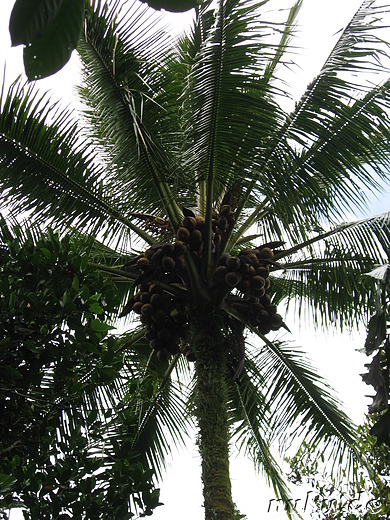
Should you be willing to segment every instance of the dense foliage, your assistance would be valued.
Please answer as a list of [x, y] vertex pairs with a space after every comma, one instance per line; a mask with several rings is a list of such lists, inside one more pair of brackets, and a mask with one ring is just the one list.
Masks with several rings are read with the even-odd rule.
[[390, 454], [387, 445], [378, 445], [376, 438], [370, 435], [369, 430], [372, 426], [372, 418], [369, 418], [363, 426], [359, 427], [356, 447], [362, 458], [369, 466], [369, 471], [365, 468], [360, 468], [352, 478], [344, 472], [337, 478], [327, 471], [324, 459], [320, 459], [314, 455], [309, 445], [304, 444], [296, 457], [290, 460], [291, 472], [289, 479], [297, 485], [309, 484], [312, 493], [310, 501], [312, 505], [311, 518], [321, 520], [388, 520], [390, 513]]
[[7, 238], [1, 245], [0, 274], [0, 494], [1, 511], [14, 507], [23, 507], [25, 518], [38, 519], [64, 518], [107, 519], [130, 518], [136, 506], [148, 513], [158, 504], [158, 492], [152, 485], [153, 471], [144, 467], [132, 446], [137, 425], [136, 405], [137, 381], [129, 381], [134, 397], [123, 403], [101, 405], [101, 398], [119, 376], [123, 361], [123, 353], [118, 350], [118, 340], [109, 334], [108, 315], [114, 311], [118, 303], [117, 290], [111, 280], [89, 265], [87, 253], [67, 237], [61, 238], [49, 230], [46, 236], [35, 240], [30, 236], [24, 240], [12, 237], [9, 231], [4, 232]]

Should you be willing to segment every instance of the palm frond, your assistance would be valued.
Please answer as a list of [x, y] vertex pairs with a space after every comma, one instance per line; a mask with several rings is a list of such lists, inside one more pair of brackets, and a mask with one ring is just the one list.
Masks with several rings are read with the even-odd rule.
[[270, 433], [269, 427], [271, 421], [270, 412], [263, 394], [265, 382], [256, 376], [252, 379], [255, 371], [249, 368], [254, 364], [250, 359], [246, 359], [246, 368], [240, 377], [239, 384], [229, 379], [229, 412], [231, 416], [231, 429], [233, 441], [237, 446], [239, 451], [243, 450], [253, 461], [257, 470], [261, 472], [272, 486], [277, 497], [281, 499], [286, 506], [290, 504], [289, 490], [282, 475], [282, 471], [271, 452], [269, 443]]
[[[379, 176], [387, 176], [383, 171], [383, 165], [388, 166], [385, 149], [387, 141], [388, 73], [386, 55], [386, 44], [378, 35], [378, 31], [385, 26], [381, 19], [386, 7], [372, 0], [366, 0], [360, 7], [351, 21], [343, 31], [319, 74], [309, 86], [291, 114], [285, 114], [270, 134], [269, 145], [257, 159], [257, 183], [252, 185], [260, 200], [267, 198], [271, 211], [277, 214], [280, 219], [293, 224], [304, 217], [307, 223], [315, 224], [320, 214], [327, 218], [340, 214], [341, 210], [365, 198], [360, 189], [362, 184], [378, 189], [377, 179], [372, 175], [371, 166], [382, 172]], [[363, 78], [358, 84], [355, 77]]]
[[[273, 115], [266, 110], [263, 85], [256, 73], [261, 67], [265, 68], [271, 53], [270, 46], [259, 37], [266, 32], [272, 24], [258, 17], [258, 11], [266, 1], [256, 3], [228, 1], [219, 3], [216, 12], [212, 14], [214, 22], [205, 39], [201, 40], [189, 76], [189, 80], [183, 99], [188, 100], [192, 113], [188, 126], [189, 140], [190, 145], [186, 153], [187, 162], [192, 168], [199, 182], [206, 182], [209, 178], [210, 190], [212, 183], [216, 195], [235, 182], [238, 177], [228, 180], [234, 164], [236, 170], [241, 169], [241, 175], [250, 164], [252, 155], [247, 156], [246, 152], [259, 145], [258, 136], [264, 136], [272, 121]], [[203, 25], [210, 26], [210, 7], [207, 3], [200, 13], [197, 22], [200, 30], [194, 32], [194, 39], [200, 33]], [[242, 151], [242, 143], [244, 135], [250, 141]]]
[[[167, 454], [171, 452], [174, 447], [178, 448], [190, 430], [191, 418], [186, 412], [186, 387], [184, 382], [176, 380], [171, 375], [178, 363], [182, 379], [186, 368], [179, 358], [180, 354], [169, 363], [162, 363], [158, 361], [145, 338], [142, 330], [136, 329], [122, 337], [122, 349], [125, 355], [124, 374], [128, 374], [128, 379], [136, 379], [138, 383], [138, 391], [141, 392], [138, 410], [138, 425], [133, 447], [136, 451], [141, 453], [146, 462], [152, 466], [161, 477]], [[125, 395], [127, 391], [126, 376], [122, 384], [118, 388], [119, 395]]]
[[[109, 165], [110, 190], [121, 196], [123, 205], [127, 210], [160, 213], [163, 206], [173, 225], [178, 225], [181, 215], [172, 191], [179, 182], [184, 191], [187, 179], [180, 175], [180, 167], [175, 161], [172, 145], [168, 144], [164, 130], [169, 108], [160, 104], [167, 101], [170, 84], [164, 73], [164, 63], [172, 60], [172, 52], [167, 42], [171, 39], [161, 27], [161, 16], [143, 4], [134, 2], [128, 6], [120, 1], [104, 4], [98, 1], [92, 1], [87, 13], [85, 31], [79, 45], [79, 52], [83, 62], [84, 86], [78, 90], [87, 106], [84, 114], [89, 124], [94, 144], [100, 144], [101, 151]], [[156, 75], [156, 66], [160, 67], [161, 73]], [[119, 12], [122, 16], [118, 22]]]
[[346, 453], [352, 463], [354, 456], [352, 445], [355, 435], [354, 427], [341, 408], [340, 404], [330, 392], [330, 388], [321, 377], [310, 365], [305, 354], [297, 349], [277, 341], [272, 342], [260, 334], [258, 334], [263, 344], [259, 351], [250, 357], [252, 364], [249, 369], [251, 378], [266, 382], [267, 390], [265, 397], [267, 404], [272, 412], [270, 428], [274, 436], [293, 443], [294, 438], [304, 436], [307, 442], [314, 446], [327, 452], [333, 462], [341, 462]]
[[369, 309], [374, 305], [373, 292], [367, 289], [371, 281], [362, 276], [378, 264], [388, 262], [390, 247], [390, 214], [386, 214], [340, 225], [326, 232], [317, 234], [306, 242], [295, 245], [276, 255], [276, 260], [283, 263], [283, 272], [277, 270], [273, 279], [273, 293], [276, 301], [283, 301], [290, 305], [295, 305], [300, 313], [305, 309], [311, 315], [315, 322], [327, 326], [353, 327], [357, 322], [368, 318]]
[[68, 111], [61, 112], [51, 103], [47, 95], [40, 95], [34, 87], [26, 87], [18, 80], [1, 99], [0, 130], [0, 184], [2, 193], [1, 207], [18, 215], [30, 212], [34, 212], [34, 218], [44, 222], [52, 221], [63, 227], [75, 225], [89, 233], [109, 237], [117, 234], [134, 232], [150, 244], [155, 240], [117, 209], [115, 200], [103, 193], [103, 168], [96, 165], [94, 155], [86, 146], [71, 115]]

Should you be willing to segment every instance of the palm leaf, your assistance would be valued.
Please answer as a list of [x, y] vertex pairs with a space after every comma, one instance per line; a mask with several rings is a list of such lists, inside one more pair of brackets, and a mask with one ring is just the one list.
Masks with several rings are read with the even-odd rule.
[[309, 364], [305, 355], [300, 351], [280, 342], [272, 342], [260, 334], [256, 334], [261, 338], [263, 345], [256, 355], [251, 356], [252, 365], [249, 369], [251, 379], [266, 381], [267, 389], [265, 396], [267, 404], [272, 412], [270, 428], [275, 437], [281, 437], [285, 443], [287, 434], [289, 442], [293, 441], [295, 437], [305, 437], [306, 441], [317, 448], [328, 452], [334, 462], [341, 462], [347, 452], [351, 462], [354, 456], [352, 445], [355, 435], [355, 430], [347, 416], [341, 411], [339, 402], [331, 395], [329, 387], [321, 377]]
[[[1, 172], [0, 183], [2, 192], [1, 207], [16, 214], [33, 211], [35, 218], [41, 221], [53, 221], [62, 226], [76, 225], [91, 234], [101, 233], [107, 237], [133, 231], [149, 243], [153, 243], [154, 239], [116, 209], [116, 201], [104, 195], [102, 181], [103, 169], [95, 164], [93, 156], [86, 146], [69, 112], [58, 111], [57, 106], [50, 104], [47, 96], [42, 96], [32, 87], [24, 87], [20, 81], [13, 84], [6, 95], [1, 97], [0, 132]], [[51, 126], [47, 126], [50, 119]]]
[[270, 450], [270, 445], [269, 441], [270, 433], [269, 427], [271, 418], [269, 409], [263, 395], [264, 381], [260, 384], [258, 379], [252, 379], [253, 373], [249, 368], [253, 363], [247, 357], [246, 362], [246, 370], [242, 373], [238, 384], [229, 379], [230, 400], [229, 412], [231, 416], [231, 430], [232, 438], [237, 447], [252, 459], [257, 470], [261, 471], [273, 488], [277, 497], [281, 499], [289, 511], [290, 498], [288, 489], [282, 475], [282, 471]]
[[[384, 26], [381, 16], [386, 9], [370, 1], [365, 1], [340, 36], [317, 78], [311, 83], [291, 114], [286, 114], [277, 118], [281, 125], [276, 124], [270, 134], [269, 145], [257, 159], [256, 181], [251, 186], [264, 206], [264, 196], [270, 210], [287, 226], [305, 218], [307, 226], [318, 224], [318, 217], [323, 214], [325, 218], [341, 214], [339, 210], [365, 198], [360, 189], [362, 184], [377, 189], [378, 183], [369, 166], [377, 166], [377, 171], [383, 171], [383, 165], [388, 166], [385, 150], [388, 130], [386, 110], [388, 103], [388, 71], [382, 63], [386, 46], [375, 31]], [[347, 76], [351, 71], [367, 80], [358, 86], [353, 76]], [[376, 72], [379, 84], [372, 87], [371, 82], [375, 77]], [[285, 98], [290, 95], [285, 91]]]
[[138, 389], [142, 398], [139, 401], [138, 413], [139, 421], [133, 447], [136, 451], [141, 453], [146, 462], [152, 466], [161, 477], [165, 464], [166, 455], [172, 451], [173, 446], [177, 447], [183, 443], [192, 423], [190, 417], [186, 412], [186, 385], [172, 377], [172, 372], [179, 363], [181, 378], [186, 371], [184, 363], [176, 356], [170, 364], [157, 361], [155, 354], [151, 354], [149, 344], [144, 337], [144, 330], [136, 329], [122, 337], [122, 349], [125, 354], [125, 369], [123, 382], [117, 390], [119, 396], [128, 394], [127, 380], [138, 380]]
[[317, 234], [306, 242], [298, 244], [279, 253], [275, 257], [278, 262], [283, 262], [283, 272], [276, 271], [273, 280], [274, 299], [279, 302], [283, 300], [289, 305], [294, 302], [299, 313], [306, 309], [315, 320], [326, 326], [333, 325], [352, 327], [357, 322], [368, 318], [368, 311], [374, 304], [372, 297], [373, 292], [367, 289], [371, 281], [361, 276], [372, 269], [375, 264], [381, 264], [388, 261], [390, 248], [389, 213], [378, 216], [339, 225], [329, 231]]
[[[172, 147], [168, 146], [162, 130], [163, 122], [166, 118], [166, 108], [161, 106], [160, 99], [168, 89], [168, 83], [164, 75], [155, 75], [156, 65], [164, 69], [164, 61], [169, 60], [171, 53], [166, 43], [166, 33], [157, 27], [161, 17], [153, 10], [135, 3], [128, 7], [118, 0], [111, 5], [103, 4], [99, 1], [93, 1], [88, 9], [84, 34], [79, 45], [79, 52], [83, 62], [84, 87], [79, 90], [88, 108], [84, 111], [94, 143], [101, 145], [101, 152], [110, 165], [110, 189], [121, 196], [123, 205], [130, 211], [162, 212], [159, 208], [163, 206], [173, 225], [177, 225], [180, 220], [181, 214], [172, 194], [172, 186], [176, 187], [179, 179], [181, 186], [185, 187], [185, 176], [179, 176], [180, 169], [172, 156]], [[118, 23], [117, 12], [126, 8], [126, 15]]]

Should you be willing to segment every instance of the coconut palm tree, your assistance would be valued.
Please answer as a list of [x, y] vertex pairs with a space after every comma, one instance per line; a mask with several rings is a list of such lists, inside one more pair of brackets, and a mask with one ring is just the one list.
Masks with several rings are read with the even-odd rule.
[[[284, 341], [287, 327], [279, 305], [294, 302], [300, 310], [307, 309], [318, 323], [349, 327], [364, 317], [371, 302], [359, 275], [388, 258], [390, 214], [342, 224], [346, 214], [366, 201], [365, 188], [376, 190], [389, 178], [389, 78], [385, 63], [387, 43], [380, 39], [381, 17], [390, 7], [374, 0], [365, 0], [342, 32], [319, 73], [296, 103], [283, 74], [294, 56], [294, 28], [302, 0], [291, 2], [289, 10], [275, 10], [276, 1], [225, 0], [200, 2], [190, 31], [178, 39], [168, 36], [159, 14], [140, 3], [91, 1], [88, 5], [85, 27], [78, 49], [83, 65], [83, 81], [78, 91], [86, 107], [80, 117], [60, 110], [32, 87], [16, 83], [1, 98], [0, 135], [0, 161], [1, 207], [14, 213], [27, 212], [36, 221], [74, 230], [90, 242], [91, 260], [114, 277], [123, 296], [122, 315], [133, 320], [122, 349], [133, 374], [146, 378], [159, 366], [160, 382], [149, 402], [140, 408], [140, 422], [136, 445], [160, 471], [171, 439], [178, 442], [194, 416], [198, 427], [206, 519], [234, 519], [229, 472], [229, 443], [234, 442], [262, 468], [279, 496], [287, 502], [289, 493], [270, 449], [271, 439], [289, 439], [301, 435], [337, 460], [346, 455], [354, 437], [354, 429], [318, 373], [312, 369], [303, 355]], [[126, 398], [126, 379], [115, 385], [119, 396]]]

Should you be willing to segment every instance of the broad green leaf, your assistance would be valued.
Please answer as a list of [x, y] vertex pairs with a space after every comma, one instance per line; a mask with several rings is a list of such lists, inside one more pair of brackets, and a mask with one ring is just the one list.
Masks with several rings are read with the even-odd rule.
[[24, 64], [26, 74], [29, 80], [35, 80], [49, 76], [62, 68], [69, 60], [72, 52], [77, 45], [81, 32], [84, 16], [84, 0], [70, 0], [62, 4], [54, 19], [48, 26], [43, 34], [36, 38], [25, 47], [24, 52]]
[[368, 334], [366, 339], [365, 346], [366, 354], [369, 355], [373, 353], [382, 343], [386, 337], [386, 316], [382, 309], [375, 314], [371, 318], [368, 325]]
[[140, 0], [145, 3], [146, 3], [151, 7], [158, 10], [163, 9], [167, 11], [176, 12], [182, 12], [187, 11], [193, 8], [195, 8], [198, 3], [198, 0]]
[[95, 331], [96, 332], [106, 332], [115, 328], [105, 323], [104, 323], [97, 319], [91, 321], [91, 329]]
[[40, 249], [42, 253], [43, 253], [46, 258], [50, 260], [51, 258], [51, 254], [50, 250], [45, 247], [41, 247]]
[[32, 42], [36, 38], [43, 34], [49, 25], [57, 15], [65, 0], [16, 0], [11, 14], [9, 26], [12, 44], [12, 46], [16, 46], [22, 44], [26, 45]]
[[99, 315], [103, 313], [103, 310], [100, 305], [96, 302], [93, 302], [89, 307], [89, 311], [95, 314], [97, 314]]
[[2, 493], [6, 493], [6, 492], [11, 490], [17, 479], [13, 478], [12, 475], [7, 475], [1, 472], [0, 477], [0, 492]]

